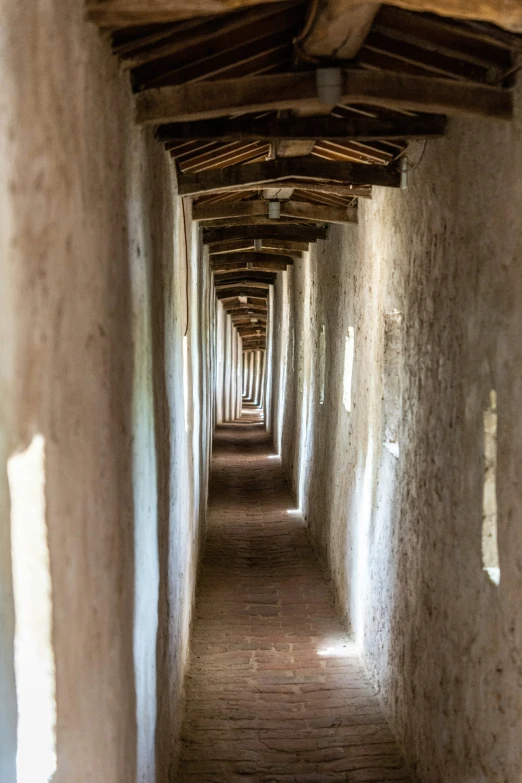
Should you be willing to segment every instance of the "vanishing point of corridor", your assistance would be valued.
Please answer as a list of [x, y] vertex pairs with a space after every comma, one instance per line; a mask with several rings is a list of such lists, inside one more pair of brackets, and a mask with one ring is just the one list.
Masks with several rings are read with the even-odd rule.
[[330, 588], [313, 550], [302, 518], [293, 511], [293, 503], [279, 459], [273, 454], [270, 439], [262, 423], [251, 424], [252, 413], [241, 421], [220, 426], [215, 437], [209, 508], [208, 537], [199, 583], [190, 667], [187, 682], [187, 705], [182, 741], [181, 780], [185, 783], [353, 783], [409, 780], [392, 735], [334, 607]]

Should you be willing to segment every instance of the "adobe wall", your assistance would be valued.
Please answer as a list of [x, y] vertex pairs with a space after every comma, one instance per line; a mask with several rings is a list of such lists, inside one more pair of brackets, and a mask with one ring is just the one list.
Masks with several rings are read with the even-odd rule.
[[[360, 643], [371, 677], [379, 688], [387, 714], [422, 783], [446, 783], [450, 780], [496, 783], [519, 781], [521, 765], [522, 681], [520, 676], [522, 568], [517, 554], [522, 548], [519, 477], [522, 473], [522, 426], [519, 409], [522, 398], [522, 277], [520, 262], [522, 255], [522, 93], [517, 88], [516, 119], [512, 124], [452, 120], [447, 138], [429, 141], [420, 165], [410, 174], [408, 191], [375, 189], [372, 202], [361, 200], [358, 233], [356, 227], [333, 228], [329, 244], [318, 243], [318, 277], [310, 270], [314, 291], [308, 359], [313, 363], [311, 391], [314, 434], [306, 448], [308, 469], [303, 506], [314, 540], [330, 567], [339, 601]], [[498, 477], [500, 586], [492, 584], [482, 566], [483, 415], [492, 388], [498, 395]], [[355, 350], [351, 413], [342, 407], [344, 346], [347, 327], [354, 326]], [[287, 424], [297, 417], [296, 441], [287, 429], [286, 466], [295, 478], [302, 402], [294, 395], [293, 413], [287, 413]], [[326, 339], [325, 403], [319, 405], [319, 334], [324, 323]], [[299, 292], [299, 271], [296, 267], [296, 336], [303, 330], [304, 299]], [[389, 441], [390, 417], [397, 416], [399, 457]], [[398, 342], [389, 342], [398, 322], [395, 310], [401, 313]], [[422, 150], [411, 151], [411, 163]]]
[[[9, 567], [9, 500], [4, 467], [10, 454], [26, 447], [36, 432], [45, 437], [47, 518], [53, 593], [53, 638], [56, 662], [58, 759], [55, 781], [133, 781], [167, 780], [168, 768], [174, 765], [182, 679], [185, 663], [208, 459], [208, 390], [202, 377], [210, 362], [209, 347], [199, 335], [209, 283], [202, 277], [189, 279], [188, 298], [191, 303], [188, 361], [183, 369], [183, 335], [186, 329], [185, 259], [169, 161], [150, 133], [135, 128], [129, 85], [95, 27], [85, 22], [82, 0], [55, 0], [46, 4], [2, 2], [0, 137], [1, 290], [0, 395], [2, 469], [0, 483], [1, 534], [0, 751], [2, 783], [14, 783], [16, 706], [14, 701], [12, 655], [13, 613]], [[184, 373], [188, 392], [200, 407], [184, 409]]]

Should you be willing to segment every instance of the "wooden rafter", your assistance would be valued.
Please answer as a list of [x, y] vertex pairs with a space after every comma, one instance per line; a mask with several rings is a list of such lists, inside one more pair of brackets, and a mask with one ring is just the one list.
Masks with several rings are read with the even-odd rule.
[[289, 179], [312, 179], [359, 185], [378, 185], [388, 187], [400, 187], [400, 174], [397, 168], [390, 166], [376, 166], [364, 164], [322, 161], [309, 156], [301, 158], [289, 158], [272, 160], [256, 164], [239, 165], [220, 170], [205, 172], [195, 175], [180, 175], [178, 181], [179, 195], [196, 195], [210, 191], [214, 192], [232, 190], [243, 187], [249, 188]]
[[183, 140], [217, 140], [228, 142], [248, 140], [257, 141], [320, 140], [347, 141], [352, 140], [369, 141], [383, 139], [412, 139], [444, 135], [447, 122], [444, 116], [427, 114], [418, 116], [380, 117], [356, 117], [343, 119], [330, 116], [322, 117], [269, 118], [254, 120], [236, 119], [231, 121], [222, 118], [181, 123], [173, 123], [162, 125], [157, 129], [157, 137], [160, 141], [167, 142]]
[[[357, 223], [357, 210], [353, 208], [348, 208], [325, 206], [296, 201], [280, 202], [280, 213], [282, 217], [294, 218], [307, 221], [341, 223]], [[241, 217], [248, 218], [259, 216], [268, 217], [268, 202], [261, 200], [256, 201], [236, 202], [229, 204], [193, 206], [193, 219], [197, 221], [218, 220], [224, 221], [228, 219]]]
[[[157, 125], [168, 122], [191, 121], [227, 116], [236, 113], [290, 109], [305, 111], [309, 114], [323, 114], [325, 106], [317, 96], [315, 71], [254, 76], [247, 79], [238, 78], [194, 83], [146, 90], [137, 96], [137, 118], [140, 123]], [[343, 74], [342, 96], [339, 102], [347, 105], [368, 103], [377, 106], [410, 111], [511, 120], [513, 112], [513, 97], [510, 91], [492, 86], [421, 76], [372, 70], [345, 70]]]

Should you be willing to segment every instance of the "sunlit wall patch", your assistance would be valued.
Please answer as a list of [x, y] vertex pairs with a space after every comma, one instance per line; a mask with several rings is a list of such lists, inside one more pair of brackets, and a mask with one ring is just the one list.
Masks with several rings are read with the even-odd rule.
[[322, 324], [319, 339], [319, 368], [320, 390], [319, 401], [322, 406], [324, 404], [325, 396], [326, 365], [326, 343], [325, 326]]
[[399, 458], [400, 450], [400, 425], [402, 410], [402, 401], [401, 397], [402, 387], [402, 314], [397, 310], [385, 313], [384, 360], [383, 401], [383, 420], [384, 424], [383, 445], [394, 457]]
[[46, 783], [52, 779], [56, 770], [56, 683], [54, 649], [52, 643], [52, 589], [46, 519], [45, 490], [45, 439], [39, 434], [34, 436], [27, 449], [10, 457], [7, 467], [11, 502], [11, 543], [15, 613], [15, 668], [18, 714], [17, 739], [17, 783]]
[[483, 414], [483, 447], [484, 467], [482, 517], [482, 555], [483, 567], [492, 583], [499, 586], [500, 580], [500, 568], [498, 544], [498, 534], [497, 481], [497, 396], [495, 390], [490, 391], [489, 405]]
[[343, 404], [347, 412], [351, 412], [352, 406], [352, 385], [354, 358], [355, 341], [354, 338], [354, 327], [350, 326], [348, 329], [348, 334], [345, 338], [344, 369], [343, 372]]

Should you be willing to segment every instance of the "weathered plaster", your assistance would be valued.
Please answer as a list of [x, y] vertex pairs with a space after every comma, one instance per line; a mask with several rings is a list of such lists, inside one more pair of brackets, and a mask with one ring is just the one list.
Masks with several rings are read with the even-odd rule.
[[[340, 605], [350, 623], [393, 726], [422, 783], [514, 783], [521, 776], [522, 682], [520, 671], [522, 570], [517, 553], [522, 549], [519, 478], [522, 473], [522, 427], [518, 410], [522, 396], [522, 296], [520, 211], [522, 203], [522, 94], [519, 86], [516, 95], [516, 120], [511, 124], [453, 121], [446, 138], [429, 142], [424, 157], [411, 176], [407, 192], [375, 189], [372, 201], [361, 203], [359, 227], [333, 228], [329, 243], [319, 244], [308, 273], [304, 262], [295, 265], [289, 332], [295, 334], [295, 372], [288, 371], [283, 395], [276, 390], [275, 411], [284, 398], [282, 456], [319, 550], [329, 565]], [[498, 392], [498, 475], [500, 586], [494, 586], [481, 567], [481, 533], [483, 464], [482, 419], [491, 388]], [[385, 387], [385, 314], [402, 312], [399, 395], [399, 457], [383, 446], [390, 399]], [[342, 406], [343, 353], [348, 325], [355, 328], [355, 356], [350, 414]], [[326, 336], [325, 402], [319, 406], [318, 339], [323, 323]], [[281, 313], [283, 293], [278, 291], [275, 314]], [[313, 428], [308, 437], [302, 430], [312, 420]], [[290, 338], [281, 353], [290, 357]], [[308, 278], [313, 294], [305, 293]]]
[[184, 431], [182, 339], [186, 325], [185, 248], [169, 159], [150, 133], [136, 129], [129, 86], [95, 27], [85, 22], [83, 1], [61, 0], [40, 4], [3, 2], [1, 39], [3, 96], [0, 103], [1, 298], [0, 391], [2, 424], [1, 535], [1, 564], [0, 749], [2, 783], [14, 783], [15, 723], [12, 658], [13, 611], [9, 567], [9, 505], [5, 477], [6, 458], [39, 431], [45, 437], [48, 521], [54, 606], [53, 627], [57, 680], [57, 728], [58, 762], [55, 781], [165, 781], [175, 762], [176, 739], [208, 465], [208, 392], [201, 375], [209, 363], [209, 347], [201, 335], [208, 308], [208, 279], [200, 273], [189, 277], [190, 318], [189, 389], [197, 410], [190, 409], [190, 432]]

